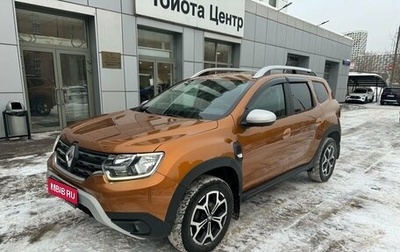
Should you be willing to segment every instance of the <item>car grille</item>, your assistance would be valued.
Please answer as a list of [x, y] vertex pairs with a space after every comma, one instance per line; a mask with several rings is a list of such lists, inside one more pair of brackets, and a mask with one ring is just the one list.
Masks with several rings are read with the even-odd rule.
[[97, 171], [102, 171], [102, 166], [103, 161], [108, 157], [108, 154], [90, 151], [79, 147], [79, 156], [74, 167], [71, 169], [68, 168], [66, 158], [66, 153], [69, 149], [71, 145], [66, 144], [60, 140], [59, 141], [56, 146], [57, 160], [57, 164], [63, 169], [77, 176], [85, 179], [93, 173]]

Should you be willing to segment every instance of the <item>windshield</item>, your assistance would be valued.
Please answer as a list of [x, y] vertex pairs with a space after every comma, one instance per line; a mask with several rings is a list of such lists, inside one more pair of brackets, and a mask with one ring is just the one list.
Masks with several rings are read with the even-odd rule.
[[187, 118], [210, 119], [208, 120], [218, 119], [228, 114], [250, 85], [250, 82], [246, 79], [236, 77], [233, 79], [220, 77], [215, 79], [207, 78], [188, 79], [177, 84], [172, 87], [142, 106], [141, 110], [149, 113], [162, 115], [183, 117]]
[[393, 93], [400, 94], [400, 88], [385, 88], [383, 92], [384, 93]]

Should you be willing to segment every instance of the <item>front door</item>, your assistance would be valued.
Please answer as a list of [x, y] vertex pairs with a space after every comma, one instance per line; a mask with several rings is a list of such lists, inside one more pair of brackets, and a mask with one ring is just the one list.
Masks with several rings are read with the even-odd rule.
[[64, 125], [69, 125], [73, 123], [87, 118], [90, 116], [89, 103], [89, 92], [86, 65], [86, 55], [84, 54], [62, 52], [58, 54], [61, 73], [60, 84], [61, 92], [61, 107]]
[[88, 75], [86, 65], [87, 54], [78, 52], [46, 49], [40, 48], [24, 48], [22, 50], [28, 106], [30, 114], [32, 131], [38, 132], [54, 130], [58, 130], [72, 123], [90, 117]]
[[140, 90], [140, 98], [141, 102], [148, 100], [152, 98], [163, 91], [167, 88], [172, 85], [173, 81], [173, 63], [145, 60], [141, 60], [139, 63]]

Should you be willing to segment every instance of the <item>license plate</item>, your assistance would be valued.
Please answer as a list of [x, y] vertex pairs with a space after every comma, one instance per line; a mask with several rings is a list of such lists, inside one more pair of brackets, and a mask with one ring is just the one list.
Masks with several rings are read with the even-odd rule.
[[51, 178], [48, 178], [48, 193], [60, 198], [74, 205], [78, 205], [78, 190], [61, 182], [58, 181]]
[[393, 95], [387, 95], [387, 97], [393, 98], [395, 96]]

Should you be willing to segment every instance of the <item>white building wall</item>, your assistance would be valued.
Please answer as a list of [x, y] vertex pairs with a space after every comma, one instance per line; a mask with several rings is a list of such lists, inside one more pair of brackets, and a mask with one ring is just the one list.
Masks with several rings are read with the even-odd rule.
[[[0, 2], [0, 22], [1, 26], [0, 47], [0, 74], [1, 78], [0, 85], [0, 110], [2, 113], [9, 100], [15, 100], [23, 102], [25, 105], [25, 98], [23, 94], [23, 90], [20, 59], [20, 55], [17, 44], [17, 40], [16, 25], [14, 11], [14, 0], [4, 0]], [[4, 129], [3, 115], [0, 118], [0, 137], [5, 136]]]
[[[277, 8], [273, 8], [268, 5], [256, 0], [245, 0], [245, 11], [244, 34], [243, 38], [229, 36], [211, 31], [207, 31], [143, 17], [134, 17], [134, 0], [70, 0], [66, 1], [56, 0], [1, 0], [0, 5], [0, 21], [2, 25], [2, 36], [0, 36], [0, 74], [3, 78], [0, 82], [0, 111], [10, 99], [22, 101], [26, 106], [26, 93], [24, 89], [22, 67], [17, 31], [15, 5], [19, 3], [24, 3], [67, 12], [82, 14], [92, 19], [94, 23], [91, 33], [95, 35], [91, 41], [96, 62], [92, 62], [94, 85], [98, 87], [98, 113], [105, 113], [132, 107], [139, 105], [139, 86], [137, 39], [137, 25], [146, 26], [173, 32], [181, 37], [182, 51], [176, 61], [176, 66], [179, 71], [177, 78], [186, 78], [203, 68], [204, 42], [206, 38], [224, 41], [238, 45], [238, 66], [255, 69], [272, 64], [285, 64], [288, 53], [309, 57], [309, 65], [318, 75], [323, 76], [325, 61], [337, 62], [340, 66], [336, 90], [336, 96], [340, 99], [345, 97], [348, 69], [340, 63], [349, 57], [351, 52], [351, 40], [308, 23], [297, 19], [277, 10], [289, 1], [283, 0], [277, 0]], [[121, 54], [121, 69], [102, 68], [102, 52], [113, 52]], [[2, 117], [0, 117], [0, 138], [5, 136]]]
[[339, 64], [339, 74], [336, 83], [331, 83], [331, 86], [336, 89], [336, 98], [340, 101], [344, 101], [346, 93], [346, 89], [349, 67], [342, 64], [343, 60], [350, 58], [352, 47], [352, 40], [340, 34], [337, 34], [286, 14], [287, 13], [280, 12], [261, 1], [253, 0], [246, 0], [244, 35], [241, 46], [240, 67], [257, 69], [266, 65], [286, 65], [287, 55], [292, 54], [303, 56], [309, 58], [308, 67], [312, 69], [319, 76], [324, 77], [325, 63], [327, 61]]

